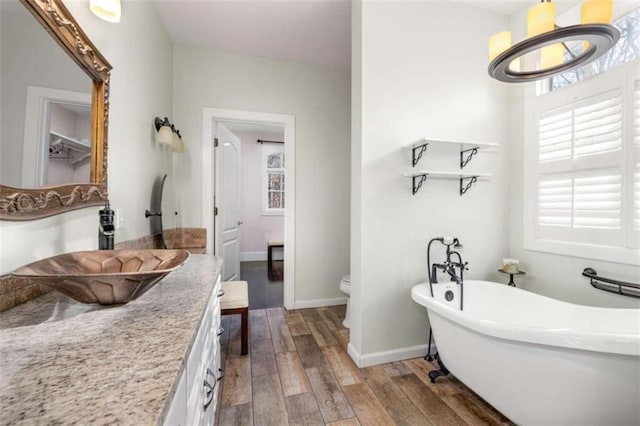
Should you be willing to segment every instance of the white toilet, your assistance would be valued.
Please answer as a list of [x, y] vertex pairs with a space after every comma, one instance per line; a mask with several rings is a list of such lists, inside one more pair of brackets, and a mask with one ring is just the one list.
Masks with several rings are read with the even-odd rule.
[[345, 318], [343, 321], [343, 326], [350, 329], [350, 290], [351, 282], [350, 275], [345, 275], [340, 282], [339, 288], [347, 297], [346, 311]]

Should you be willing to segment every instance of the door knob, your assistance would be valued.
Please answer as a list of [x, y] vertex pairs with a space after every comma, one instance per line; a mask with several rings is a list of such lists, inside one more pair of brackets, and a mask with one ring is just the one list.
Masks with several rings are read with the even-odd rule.
[[237, 224], [239, 226], [243, 224], [243, 221], [238, 221]]

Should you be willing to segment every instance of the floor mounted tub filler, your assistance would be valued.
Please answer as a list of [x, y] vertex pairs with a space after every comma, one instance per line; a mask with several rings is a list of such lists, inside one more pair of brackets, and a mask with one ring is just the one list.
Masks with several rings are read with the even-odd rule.
[[501, 284], [483, 281], [464, 280], [464, 310], [460, 310], [460, 286], [455, 283], [433, 284], [434, 297], [430, 296], [429, 284], [418, 284], [412, 288], [412, 300], [426, 308], [440, 358], [449, 371], [488, 402], [517, 424], [530, 425], [640, 425], [640, 309], [618, 309], [591, 307], [567, 303]]

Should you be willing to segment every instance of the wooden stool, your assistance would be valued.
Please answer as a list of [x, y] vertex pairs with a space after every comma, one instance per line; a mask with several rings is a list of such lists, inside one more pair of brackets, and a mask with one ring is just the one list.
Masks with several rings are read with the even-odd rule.
[[268, 276], [269, 280], [273, 280], [272, 255], [272, 251], [274, 247], [276, 248], [281, 247], [279, 248], [284, 248], [284, 242], [282, 241], [268, 241]]
[[224, 293], [220, 301], [221, 315], [233, 315], [237, 314], [241, 315], [241, 355], [246, 355], [248, 352], [248, 330], [249, 326], [248, 321], [248, 283], [245, 281], [229, 281], [227, 282], [222, 282], [222, 289]]

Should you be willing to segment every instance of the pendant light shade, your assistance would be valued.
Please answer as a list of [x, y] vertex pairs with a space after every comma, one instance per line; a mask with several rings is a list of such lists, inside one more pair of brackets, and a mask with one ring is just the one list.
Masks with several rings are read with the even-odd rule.
[[544, 2], [536, 5], [529, 9], [527, 16], [527, 37], [532, 37], [553, 30], [555, 26], [555, 4], [548, 2]]
[[557, 43], [552, 45], [543, 47], [541, 50], [540, 59], [540, 69], [548, 69], [562, 64], [565, 50], [562, 44]]
[[610, 24], [612, 17], [612, 0], [584, 0], [581, 9], [581, 24], [594, 24], [598, 23], [605, 24]]
[[100, 18], [108, 22], [115, 23], [120, 22], [121, 16], [121, 0], [90, 0], [90, 8], [91, 12]]
[[[581, 9], [581, 24], [610, 24], [612, 17], [612, 0], [584, 0]], [[588, 42], [583, 42], [583, 50], [588, 50]]]
[[489, 60], [492, 61], [501, 53], [505, 51], [511, 47], [511, 33], [508, 31], [504, 31], [494, 35], [490, 37], [489, 42]]

